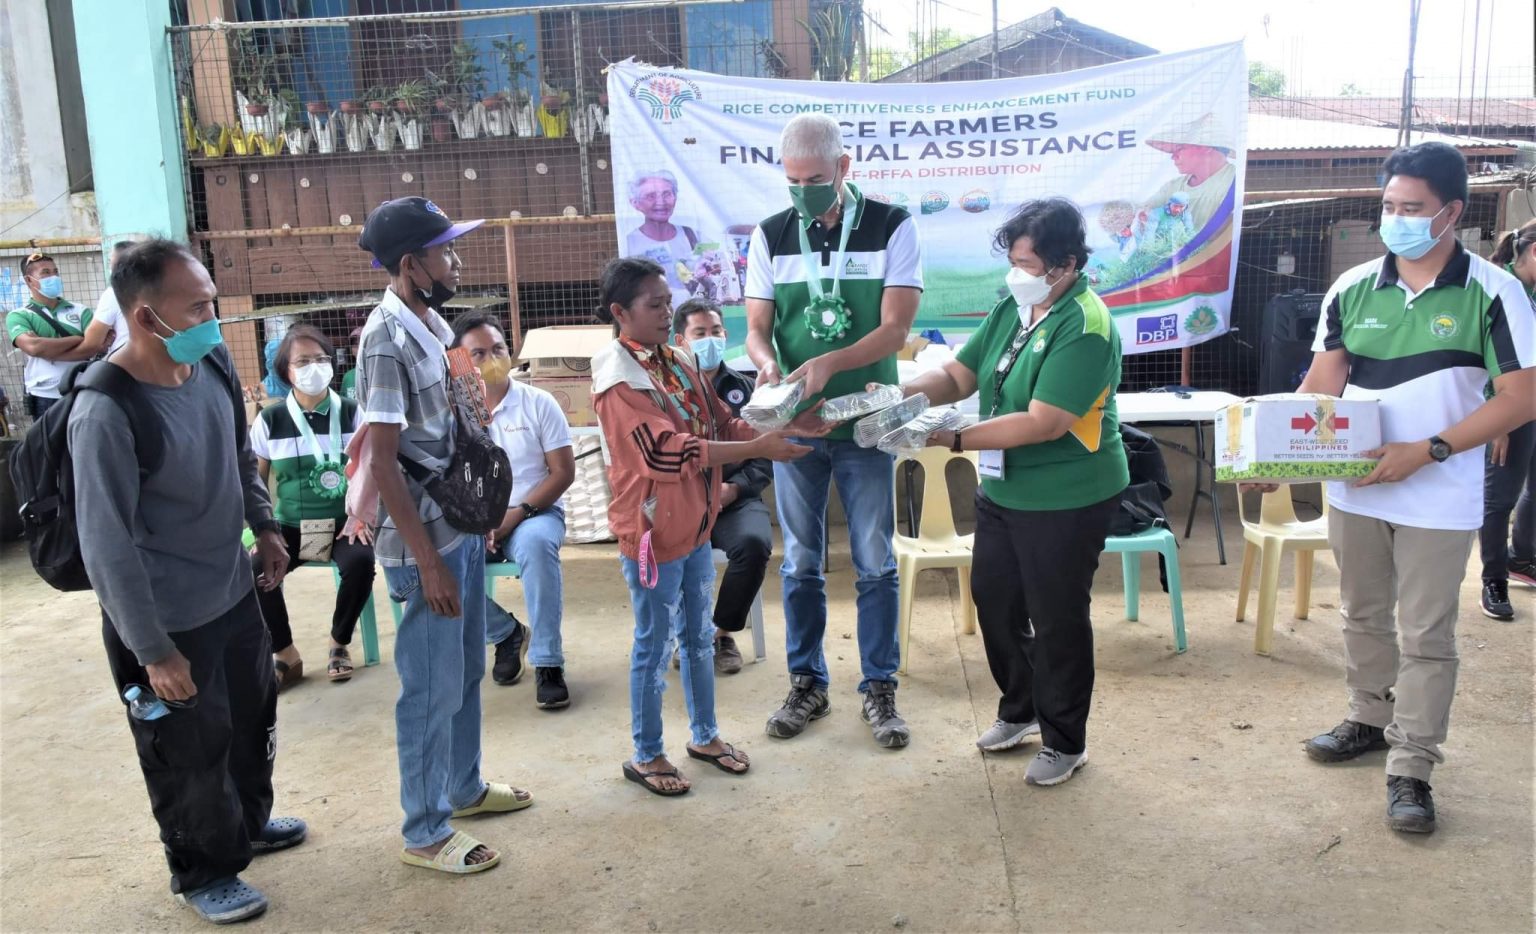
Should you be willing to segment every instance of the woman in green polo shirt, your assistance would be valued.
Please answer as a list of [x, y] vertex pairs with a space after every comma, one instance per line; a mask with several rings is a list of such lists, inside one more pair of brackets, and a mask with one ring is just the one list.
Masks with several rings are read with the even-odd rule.
[[996, 722], [977, 742], [985, 752], [1009, 749], [1038, 734], [1043, 746], [1025, 773], [1028, 784], [1051, 785], [1068, 780], [1086, 761], [1086, 726], [1094, 678], [1090, 596], [1099, 557], [1128, 474], [1113, 396], [1121, 374], [1120, 341], [1108, 309], [1079, 274], [1088, 256], [1084, 219], [1072, 201], [1052, 198], [1024, 203], [996, 234], [994, 246], [1010, 260], [1006, 280], [1009, 292], [950, 363], [903, 386], [906, 393], [924, 392], [934, 404], [953, 403], [979, 391], [982, 422], [958, 432], [937, 432], [928, 442], [958, 451], [978, 451], [981, 475], [971, 581], [989, 664], [1002, 694]]
[[[328, 339], [316, 328], [302, 324], [289, 329], [276, 349], [273, 370], [293, 389], [284, 400], [266, 408], [251, 427], [250, 444], [273, 500], [274, 513], [288, 548], [291, 569], [306, 561], [331, 561], [341, 575], [333, 612], [327, 674], [333, 682], [346, 682], [354, 672], [348, 648], [359, 617], [371, 595], [375, 574], [374, 554], [371, 546], [335, 538], [345, 520], [345, 449], [358, 427], [357, 402], [340, 398], [332, 389], [334, 351]], [[260, 575], [260, 565], [254, 563], [259, 604], [270, 631], [280, 691], [303, 677], [303, 662], [293, 639], [281, 586], [269, 588]]]

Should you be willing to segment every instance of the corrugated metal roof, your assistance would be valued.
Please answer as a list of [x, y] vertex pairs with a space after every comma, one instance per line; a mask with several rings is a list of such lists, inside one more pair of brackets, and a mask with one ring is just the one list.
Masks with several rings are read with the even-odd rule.
[[[1460, 126], [1491, 126], [1536, 128], [1536, 98], [1505, 97], [1501, 98], [1417, 98], [1414, 103], [1413, 121], [1416, 127], [1445, 128]], [[1397, 126], [1401, 118], [1401, 101], [1395, 97], [1269, 97], [1254, 96], [1249, 103], [1250, 112], [1277, 116], [1379, 126]]]
[[[1247, 145], [1250, 152], [1288, 150], [1331, 149], [1335, 150], [1362, 149], [1389, 151], [1397, 147], [1399, 134], [1396, 128], [1360, 125], [1335, 121], [1309, 120], [1255, 113], [1249, 113], [1247, 125], [1248, 133]], [[1461, 148], [1501, 147], [1513, 145], [1505, 141], [1452, 136], [1414, 131], [1413, 142], [1440, 141]]]

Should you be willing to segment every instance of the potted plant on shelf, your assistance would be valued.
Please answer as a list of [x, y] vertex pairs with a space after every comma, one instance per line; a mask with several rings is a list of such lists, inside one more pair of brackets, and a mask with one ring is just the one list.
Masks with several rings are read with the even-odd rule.
[[540, 135], [550, 138], [562, 138], [570, 135], [570, 117], [566, 107], [566, 94], [558, 89], [545, 85], [536, 114]]
[[488, 109], [487, 129], [492, 135], [501, 136], [511, 135], [514, 131], [520, 136], [533, 136], [533, 117], [529, 94], [525, 88], [525, 82], [532, 77], [529, 66], [534, 56], [528, 51], [526, 40], [509, 38], [493, 41], [492, 45], [505, 69], [507, 81], [505, 103], [498, 114]]
[[254, 33], [246, 30], [234, 34], [230, 41], [232, 78], [238, 103], [241, 126], [247, 136], [255, 132], [271, 139], [279, 133], [281, 125], [271, 112], [277, 101], [276, 84], [279, 66], [283, 58], [280, 54], [263, 48]]
[[393, 91], [393, 101], [396, 112], [394, 121], [403, 147], [408, 150], [419, 150], [422, 146], [423, 140], [421, 119], [427, 111], [430, 89], [425, 80], [413, 79], [403, 83]]
[[285, 88], [280, 94], [280, 115], [282, 133], [288, 152], [293, 155], [303, 155], [307, 153], [312, 135], [307, 119], [301, 119], [299, 115], [305, 112], [299, 107], [297, 94]]
[[432, 112], [430, 116], [430, 128], [433, 141], [439, 143], [447, 142], [451, 139], [452, 127], [449, 117], [456, 105], [451, 93], [450, 83], [447, 79], [428, 69], [426, 73], [425, 82], [428, 89], [428, 95], [432, 100]]
[[448, 82], [452, 103], [451, 120], [460, 139], [475, 139], [486, 130], [486, 107], [482, 101], [485, 96], [485, 66], [481, 63], [478, 49], [472, 43], [460, 42], [454, 45], [449, 69]]
[[335, 151], [338, 122], [338, 111], [332, 111], [324, 100], [307, 102], [305, 106], [309, 130], [314, 140], [317, 154], [330, 154]]
[[230, 142], [230, 133], [228, 129], [217, 123], [199, 126], [195, 134], [203, 156], [207, 158], [220, 158], [228, 153]]

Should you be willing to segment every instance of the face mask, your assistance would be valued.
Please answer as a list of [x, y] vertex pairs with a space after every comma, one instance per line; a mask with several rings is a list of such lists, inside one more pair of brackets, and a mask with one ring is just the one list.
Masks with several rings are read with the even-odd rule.
[[317, 395], [329, 388], [334, 372], [332, 366], [327, 363], [311, 363], [294, 370], [294, 380], [293, 384], [295, 388], [309, 395]]
[[697, 360], [699, 367], [703, 370], [713, 370], [721, 365], [726, 347], [726, 338], [719, 336], [710, 336], [690, 340], [689, 345]]
[[798, 186], [794, 185], [788, 186], [792, 204], [800, 216], [807, 221], [811, 220], [824, 214], [831, 209], [838, 199], [837, 185], [825, 184]]
[[1017, 267], [1011, 267], [1006, 275], [1006, 283], [1018, 305], [1020, 316], [1027, 317], [1032, 306], [1044, 300], [1048, 295], [1053, 285], [1048, 279], [1048, 273], [1044, 276], [1034, 276]]
[[38, 282], [38, 291], [45, 297], [51, 299], [56, 299], [62, 297], [62, 281], [61, 277], [56, 275], [41, 278]]
[[223, 343], [219, 319], [213, 318], [180, 332], [170, 328], [151, 307], [151, 312], [161, 325], [172, 331], [171, 336], [159, 338], [165, 343], [169, 356], [177, 363], [187, 365], [195, 364], [215, 348]]
[[491, 357], [479, 366], [480, 373], [487, 385], [499, 385], [506, 381], [511, 369], [511, 359], [502, 357]]
[[428, 278], [431, 285], [430, 290], [424, 290], [412, 285], [417, 294], [429, 307], [441, 310], [444, 304], [455, 296], [456, 290], [440, 282], [434, 278]]
[[1415, 260], [1427, 254], [1448, 230], [1449, 226], [1438, 235], [1432, 235], [1430, 231], [1433, 222], [1450, 205], [1446, 205], [1432, 217], [1409, 217], [1385, 214], [1381, 217], [1379, 234], [1383, 242], [1392, 253], [1409, 260]]

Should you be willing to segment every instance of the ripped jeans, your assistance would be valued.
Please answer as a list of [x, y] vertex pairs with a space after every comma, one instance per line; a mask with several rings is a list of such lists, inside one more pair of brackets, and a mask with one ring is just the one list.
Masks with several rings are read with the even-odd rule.
[[659, 565], [659, 582], [653, 590], [640, 585], [638, 562], [621, 556], [622, 571], [629, 588], [635, 619], [634, 642], [631, 655], [630, 690], [635, 763], [645, 763], [663, 755], [662, 699], [673, 646], [681, 643], [681, 680], [695, 747], [709, 744], [718, 734], [715, 713], [713, 657], [714, 653], [713, 590], [715, 576], [710, 545], [707, 541], [684, 557]]

